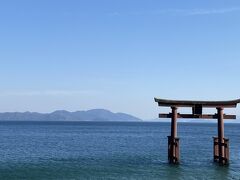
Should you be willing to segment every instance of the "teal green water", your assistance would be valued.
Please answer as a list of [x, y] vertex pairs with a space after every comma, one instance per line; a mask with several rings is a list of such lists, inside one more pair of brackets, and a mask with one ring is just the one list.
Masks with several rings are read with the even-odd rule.
[[226, 137], [230, 138], [230, 151], [231, 161], [229, 166], [225, 167], [220, 167], [212, 162], [212, 137], [217, 134], [216, 124], [186, 123], [179, 123], [179, 131], [181, 155], [181, 164], [177, 166], [172, 166], [167, 163], [167, 137], [170, 132], [170, 123], [121, 123], [99, 122], [0, 122], [0, 180], [9, 179], [78, 179], [175, 179], [240, 179], [240, 124], [226, 124], [225, 131]]

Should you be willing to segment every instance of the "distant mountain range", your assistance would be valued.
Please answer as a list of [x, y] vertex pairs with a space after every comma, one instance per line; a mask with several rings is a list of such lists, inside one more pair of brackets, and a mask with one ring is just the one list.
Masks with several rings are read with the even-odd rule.
[[12, 112], [0, 113], [0, 121], [124, 121], [128, 122], [131, 121], [142, 121], [142, 120], [138, 118], [128, 114], [122, 113], [114, 113], [108, 110], [102, 109], [92, 109], [94, 110], [82, 111], [70, 112], [63, 110], [61, 110], [55, 111], [51, 113], [47, 113], [27, 112]]

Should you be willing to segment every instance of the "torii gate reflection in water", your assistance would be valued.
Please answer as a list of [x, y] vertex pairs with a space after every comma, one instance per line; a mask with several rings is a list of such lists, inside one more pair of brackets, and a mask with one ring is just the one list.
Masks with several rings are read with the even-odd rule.
[[[177, 164], [180, 162], [179, 145], [179, 139], [177, 136], [177, 118], [189, 118], [194, 119], [192, 118], [205, 119], [218, 119], [218, 137], [213, 137], [213, 156], [214, 162], [218, 162], [221, 165], [227, 165], [229, 162], [229, 140], [224, 137], [224, 124], [223, 119], [236, 119], [236, 115], [227, 115], [223, 113], [224, 108], [236, 108], [237, 104], [240, 103], [240, 99], [229, 101], [197, 101], [175, 100], [170, 100], [154, 98], [155, 102], [157, 102], [159, 106], [171, 107], [172, 112], [168, 114], [164, 114], [160, 113], [158, 118], [171, 118], [171, 134], [168, 138], [168, 157], [169, 163], [173, 164]], [[177, 113], [177, 107], [192, 107], [192, 114], [181, 114]], [[217, 108], [217, 114], [203, 114], [202, 108]]]

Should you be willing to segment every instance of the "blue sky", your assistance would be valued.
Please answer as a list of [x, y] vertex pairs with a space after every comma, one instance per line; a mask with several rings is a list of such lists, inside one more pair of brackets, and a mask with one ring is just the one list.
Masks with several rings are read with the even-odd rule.
[[[191, 99], [216, 100], [235, 99], [240, 97], [240, 1], [203, 0], [199, 1], [187, 0], [180, 1], [140, 0], [44, 0], [39, 1], [25, 0], [0, 1], [0, 111], [28, 111], [49, 112], [59, 109], [65, 109], [70, 111], [83, 110], [95, 108], [104, 108], [117, 112], [126, 112], [145, 119], [156, 118], [159, 110], [152, 97], [176, 99]], [[240, 114], [239, 108], [232, 111]]]

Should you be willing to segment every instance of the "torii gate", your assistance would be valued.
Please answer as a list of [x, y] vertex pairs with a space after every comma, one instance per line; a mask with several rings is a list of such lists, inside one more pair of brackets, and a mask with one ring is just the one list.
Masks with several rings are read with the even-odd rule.
[[[177, 164], [180, 162], [179, 147], [179, 139], [177, 136], [177, 118], [189, 118], [194, 119], [192, 118], [205, 119], [218, 119], [218, 137], [213, 137], [214, 142], [213, 143], [213, 154], [214, 162], [218, 162], [221, 165], [225, 165], [229, 163], [229, 139], [224, 138], [224, 124], [223, 119], [236, 119], [236, 115], [227, 115], [223, 113], [224, 108], [236, 108], [237, 104], [240, 103], [240, 99], [229, 101], [197, 101], [175, 100], [170, 100], [154, 98], [155, 102], [157, 102], [158, 106], [162, 106], [171, 107], [172, 112], [168, 114], [164, 114], [160, 113], [158, 118], [171, 118], [171, 136], [168, 136], [168, 157], [169, 163], [173, 164]], [[177, 113], [177, 107], [192, 107], [192, 114], [181, 114]], [[202, 108], [217, 108], [217, 114], [202, 114]]]

